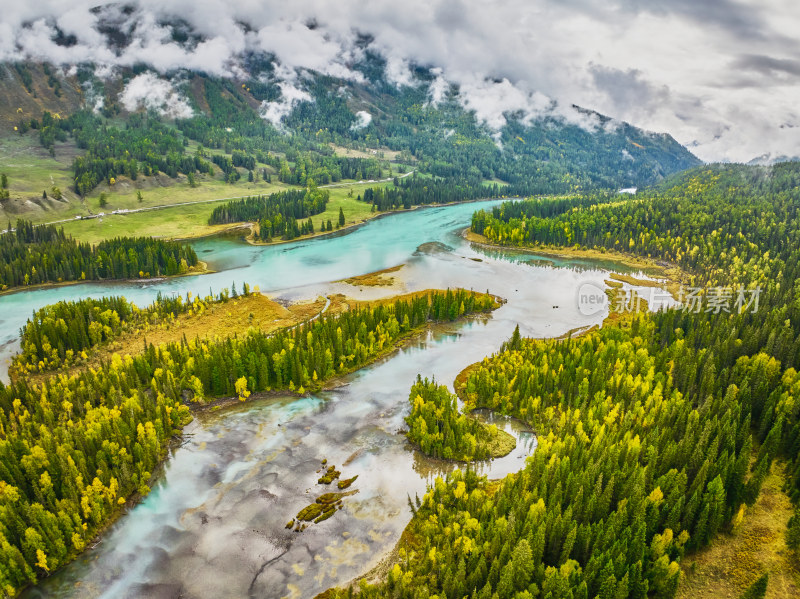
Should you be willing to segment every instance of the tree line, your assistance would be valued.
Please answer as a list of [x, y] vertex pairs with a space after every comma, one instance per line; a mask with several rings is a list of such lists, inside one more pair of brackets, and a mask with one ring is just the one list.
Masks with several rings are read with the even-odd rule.
[[402, 208], [407, 209], [417, 205], [442, 204], [494, 197], [499, 197], [507, 192], [506, 187], [497, 184], [483, 185], [482, 180], [469, 180], [454, 178], [439, 179], [413, 176], [400, 179], [395, 177], [393, 187], [379, 187], [369, 188], [365, 190], [363, 197], [359, 194], [357, 199], [371, 204], [379, 211], [393, 210]]
[[[503, 480], [498, 489], [470, 471], [439, 480], [414, 509], [413, 542], [383, 583], [361, 587], [359, 597], [467, 596], [471, 597], [672, 598], [678, 590], [681, 558], [711, 542], [721, 530], [736, 529], [755, 500], [775, 457], [788, 460], [788, 492], [796, 507], [800, 498], [800, 424], [796, 400], [800, 385], [800, 308], [797, 278], [800, 273], [800, 164], [761, 168], [735, 166], [707, 167], [684, 174], [651, 191], [607, 205], [577, 206], [542, 217], [543, 204], [504, 205], [495, 215], [476, 215], [494, 241], [517, 244], [585, 242], [589, 248], [624, 246], [627, 253], [677, 261], [688, 268], [699, 286], [764, 286], [758, 311], [701, 312], [673, 309], [639, 315], [572, 340], [512, 340], [497, 354], [484, 360], [468, 375], [463, 396], [468, 405], [485, 407], [525, 420], [538, 432], [539, 446], [522, 471]], [[800, 550], [800, 511], [795, 512], [786, 534], [790, 549]], [[614, 224], [609, 238], [595, 226], [595, 220]], [[764, 576], [753, 583], [757, 591], [768, 584]], [[350, 596], [353, 591], [336, 591], [333, 596]]]
[[764, 272], [776, 258], [776, 251], [785, 256], [786, 248], [782, 236], [794, 231], [790, 224], [797, 216], [797, 165], [777, 166], [769, 171], [754, 169], [743, 172], [733, 167], [704, 168], [676, 178], [672, 185], [641, 193], [628, 200], [617, 196], [617, 202], [609, 201], [609, 196], [601, 196], [602, 201], [564, 200], [549, 207], [547, 198], [506, 204], [488, 211], [479, 211], [473, 215], [472, 231], [484, 234], [491, 242], [510, 245], [569, 246], [628, 252], [645, 257], [666, 260], [708, 279], [722, 279], [731, 286], [748, 279], [768, 285]]
[[41, 121], [32, 118], [26, 125], [38, 130], [41, 144], [53, 151], [54, 141], [65, 141], [68, 135], [72, 136], [79, 148], [85, 150], [84, 155], [75, 158], [72, 165], [74, 187], [79, 194], [85, 195], [102, 182], [111, 182], [121, 175], [135, 181], [140, 174], [148, 176], [162, 172], [175, 179], [179, 173], [190, 174], [197, 172], [205, 173], [209, 171], [209, 164], [196, 155], [186, 154], [184, 140], [180, 132], [162, 122], [159, 118], [146, 114], [131, 114], [123, 127], [109, 125], [99, 116], [87, 110], [81, 110], [66, 118], [59, 118], [44, 110]]
[[372, 307], [359, 308], [334, 316], [324, 315], [315, 321], [270, 335], [257, 330], [222, 341], [185, 340], [155, 348], [151, 343], [141, 355], [122, 358], [117, 355], [99, 368], [83, 370], [70, 377], [52, 377], [37, 385], [23, 377], [0, 388], [0, 588], [9, 596], [73, 558], [131, 495], [147, 493], [150, 474], [163, 456], [170, 438], [190, 419], [189, 403], [230, 396], [244, 399], [252, 392], [290, 389], [300, 393], [319, 387], [324, 379], [356, 369], [392, 347], [400, 337], [431, 320], [451, 320], [468, 313], [496, 308], [493, 297], [460, 290], [424, 294]]
[[[225, 224], [239, 222], [258, 222], [257, 240], [269, 241], [273, 238], [293, 239], [302, 234], [313, 233], [313, 224], [310, 224], [310, 217], [325, 212], [329, 199], [329, 192], [318, 188], [313, 184], [305, 190], [289, 190], [266, 195], [253, 196], [237, 200], [230, 201], [215, 208], [209, 218], [209, 224]], [[299, 219], [309, 219], [305, 222], [298, 224]]]
[[18, 220], [14, 230], [0, 236], [0, 290], [21, 286], [69, 281], [144, 278], [182, 274], [198, 264], [197, 255], [191, 247], [184, 244], [145, 237], [122, 237], [103, 241], [95, 246], [79, 242], [54, 225], [34, 225], [28, 221]]

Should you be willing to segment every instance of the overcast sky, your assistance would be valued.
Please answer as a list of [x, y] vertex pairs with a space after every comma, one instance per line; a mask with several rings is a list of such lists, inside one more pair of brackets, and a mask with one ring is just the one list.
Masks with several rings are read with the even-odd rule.
[[[503, 111], [521, 109], [534, 116], [553, 98], [564, 106], [574, 103], [654, 131], [667, 131], [705, 161], [745, 161], [762, 154], [800, 156], [800, 2], [796, 0], [603, 0], [478, 0], [406, 0], [402, 2], [346, 0], [137, 0], [133, 14], [126, 17], [115, 4], [104, 11], [132, 33], [133, 42], [121, 53], [105, 46], [105, 38], [96, 31], [97, 15], [88, 11], [98, 0], [38, 0], [34, 2], [7, 2], [0, 16], [0, 59], [24, 57], [70, 63], [89, 60], [110, 65], [127, 65], [143, 61], [162, 73], [180, 66], [228, 76], [235, 74], [240, 53], [251, 47], [274, 52], [285, 68], [281, 70], [290, 83], [293, 68], [308, 68], [343, 77], [358, 77], [347, 67], [358, 55], [354, 32], [373, 35], [373, 47], [388, 57], [391, 76], [399, 86], [409, 81], [408, 62], [441, 68], [443, 78], [461, 84], [465, 104], [492, 126], [501, 126]], [[168, 16], [185, 18], [205, 39], [191, 52], [174, 45], [158, 21]], [[50, 42], [56, 23], [65, 34], [75, 34], [79, 44], [66, 49]], [[286, 94], [299, 93], [287, 82]]]

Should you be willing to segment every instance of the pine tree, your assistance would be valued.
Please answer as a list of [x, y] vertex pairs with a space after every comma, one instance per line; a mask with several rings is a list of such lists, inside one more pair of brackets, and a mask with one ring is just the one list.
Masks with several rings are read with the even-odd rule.
[[521, 349], [521, 338], [518, 323], [515, 328], [509, 341], [507, 342], [506, 349], [513, 351], [517, 351]]
[[765, 573], [750, 585], [740, 597], [740, 599], [762, 599], [765, 597], [768, 585], [768, 573]]
[[800, 551], [800, 509], [795, 508], [794, 515], [789, 520], [786, 533], [786, 542], [788, 547], [792, 550], [796, 552]]

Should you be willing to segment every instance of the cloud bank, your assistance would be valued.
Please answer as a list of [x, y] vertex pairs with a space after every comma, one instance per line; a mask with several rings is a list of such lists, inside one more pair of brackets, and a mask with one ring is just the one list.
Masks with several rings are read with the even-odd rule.
[[120, 100], [127, 111], [134, 111], [141, 107], [157, 111], [160, 115], [170, 118], [190, 118], [193, 114], [193, 110], [186, 100], [173, 86], [171, 82], [157, 77], [152, 73], [143, 73], [135, 77], [128, 82], [120, 95]]
[[299, 103], [303, 101], [311, 101], [312, 97], [305, 91], [298, 87], [291, 81], [281, 81], [278, 85], [281, 91], [281, 100], [269, 102], [266, 101], [262, 102], [259, 111], [260, 116], [270, 122], [278, 129], [282, 129], [283, 125], [283, 119], [290, 114], [293, 108]]
[[[308, 69], [354, 81], [363, 78], [353, 67], [367, 50], [384, 56], [387, 75], [396, 85], [411, 85], [413, 65], [438, 68], [430, 93], [434, 103], [445, 97], [453, 82], [460, 87], [463, 103], [491, 126], [502, 126], [506, 110], [532, 116], [556, 109], [566, 118], [579, 118], [568, 108], [574, 103], [651, 130], [669, 132], [705, 160], [745, 161], [759, 154], [800, 156], [800, 39], [800, 7], [795, 0], [666, 0], [656, 4], [639, 0], [611, 0], [602, 4], [588, 0], [501, 0], [491, 3], [474, 0], [409, 0], [403, 3], [364, 3], [359, 0], [300, 0], [290, 3], [274, 0], [135, 0], [127, 4], [80, 0], [42, 0], [5, 6], [0, 17], [0, 61], [27, 58], [62, 63], [92, 62], [110, 68], [144, 63], [161, 74], [185, 67], [227, 77], [241, 74], [241, 56], [249, 49], [272, 53], [286, 70]], [[262, 107], [262, 114], [278, 121], [304, 93], [292, 77], [286, 77], [283, 101]]]
[[351, 130], [357, 130], [362, 129], [366, 127], [371, 123], [372, 119], [372, 115], [366, 111], [362, 110], [355, 113], [356, 121], [351, 125]]

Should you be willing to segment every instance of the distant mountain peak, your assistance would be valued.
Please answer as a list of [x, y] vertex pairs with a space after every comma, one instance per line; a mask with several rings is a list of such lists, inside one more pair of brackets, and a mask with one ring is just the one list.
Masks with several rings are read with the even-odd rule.
[[747, 162], [748, 165], [755, 166], [755, 165], [768, 166], [780, 163], [787, 162], [800, 161], [800, 156], [789, 156], [781, 154], [765, 153], [754, 158]]

